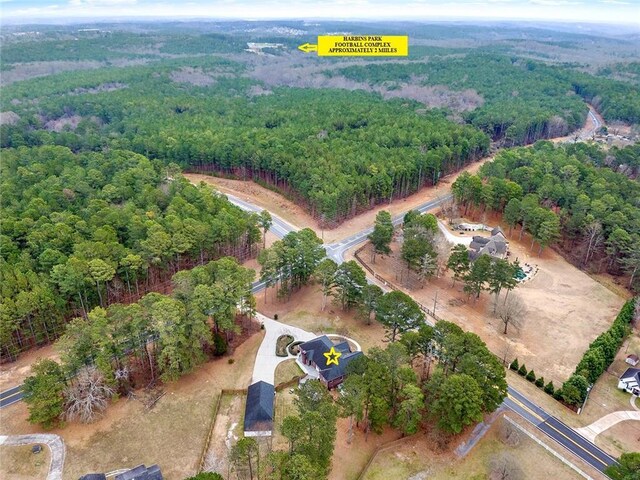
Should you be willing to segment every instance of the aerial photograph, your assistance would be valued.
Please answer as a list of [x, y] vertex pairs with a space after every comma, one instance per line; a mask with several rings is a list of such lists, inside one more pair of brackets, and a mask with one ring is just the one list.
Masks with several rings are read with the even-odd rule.
[[0, 0], [0, 480], [640, 480], [640, 0]]

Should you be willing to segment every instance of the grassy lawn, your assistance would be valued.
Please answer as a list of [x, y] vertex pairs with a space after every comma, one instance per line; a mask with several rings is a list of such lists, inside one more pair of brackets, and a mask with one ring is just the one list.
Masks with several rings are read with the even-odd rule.
[[276, 393], [275, 397], [274, 416], [273, 450], [284, 450], [289, 448], [288, 440], [281, 434], [281, 427], [284, 418], [290, 415], [294, 415], [297, 413], [297, 409], [293, 402], [295, 395], [289, 391], [292, 389], [284, 389], [281, 391]]
[[494, 477], [501, 478], [549, 479], [580, 479], [580, 476], [549, 453], [528, 437], [520, 432], [518, 446], [509, 446], [501, 440], [500, 430], [503, 420], [498, 420], [481, 440], [463, 460], [450, 453], [440, 454], [433, 451], [424, 435], [417, 436], [417, 438], [400, 446], [381, 453], [375, 459], [364, 478], [368, 480], [380, 480], [392, 478], [408, 478], [414, 474], [419, 479], [440, 480], [451, 480], [484, 479], [491, 478], [492, 464], [496, 459], [503, 455], [511, 459], [522, 470], [522, 477]]
[[286, 382], [290, 380], [294, 377], [301, 375], [303, 372], [297, 364], [295, 359], [288, 359], [281, 363], [276, 367], [275, 374], [275, 385]]
[[27, 445], [23, 446], [0, 446], [0, 478], [7, 480], [15, 480], [46, 479], [50, 463], [50, 452], [48, 447], [44, 446], [41, 452], [37, 454], [31, 453], [32, 445]]

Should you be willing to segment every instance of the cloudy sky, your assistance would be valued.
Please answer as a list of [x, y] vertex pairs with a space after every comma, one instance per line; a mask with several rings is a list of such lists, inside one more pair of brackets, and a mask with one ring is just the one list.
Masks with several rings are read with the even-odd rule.
[[259, 19], [286, 18], [381, 19], [406, 19], [417, 20], [440, 19], [513, 19], [546, 20], [634, 24], [640, 27], [640, 0], [404, 0], [288, 0], [172, 0], [0, 0], [0, 17], [6, 20], [39, 21], [75, 17], [167, 17], [171, 18], [192, 17]]

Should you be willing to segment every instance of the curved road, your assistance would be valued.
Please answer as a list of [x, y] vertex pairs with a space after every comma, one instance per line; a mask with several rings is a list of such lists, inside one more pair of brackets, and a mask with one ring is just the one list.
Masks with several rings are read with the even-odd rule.
[[[503, 405], [522, 417], [548, 436], [587, 463], [601, 472], [608, 466], [614, 464], [616, 460], [594, 444], [565, 424], [545, 411], [512, 387], [508, 387], [508, 396], [504, 401]], [[339, 264], [343, 262], [345, 252], [351, 248], [365, 241], [374, 228], [371, 227], [335, 243], [325, 245], [327, 256]], [[280, 238], [291, 232], [299, 229], [271, 213], [273, 220], [273, 224], [270, 231]], [[21, 396], [21, 386], [0, 393], [0, 408], [19, 401]], [[452, 193], [424, 203], [415, 209], [423, 213], [432, 209], [452, 198]], [[259, 212], [263, 209], [231, 195], [226, 195], [230, 201], [244, 210], [254, 212]], [[260, 291], [265, 287], [264, 282], [256, 281], [251, 289], [255, 293]], [[398, 215], [393, 220], [394, 225], [399, 225], [402, 221], [404, 215]], [[5, 398], [8, 403], [3, 404]]]

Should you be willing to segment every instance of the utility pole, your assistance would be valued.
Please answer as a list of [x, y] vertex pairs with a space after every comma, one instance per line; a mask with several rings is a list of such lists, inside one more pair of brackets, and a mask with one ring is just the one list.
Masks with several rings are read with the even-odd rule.
[[434, 300], [433, 312], [434, 318], [436, 314], [437, 298], [438, 293], [436, 289]]

